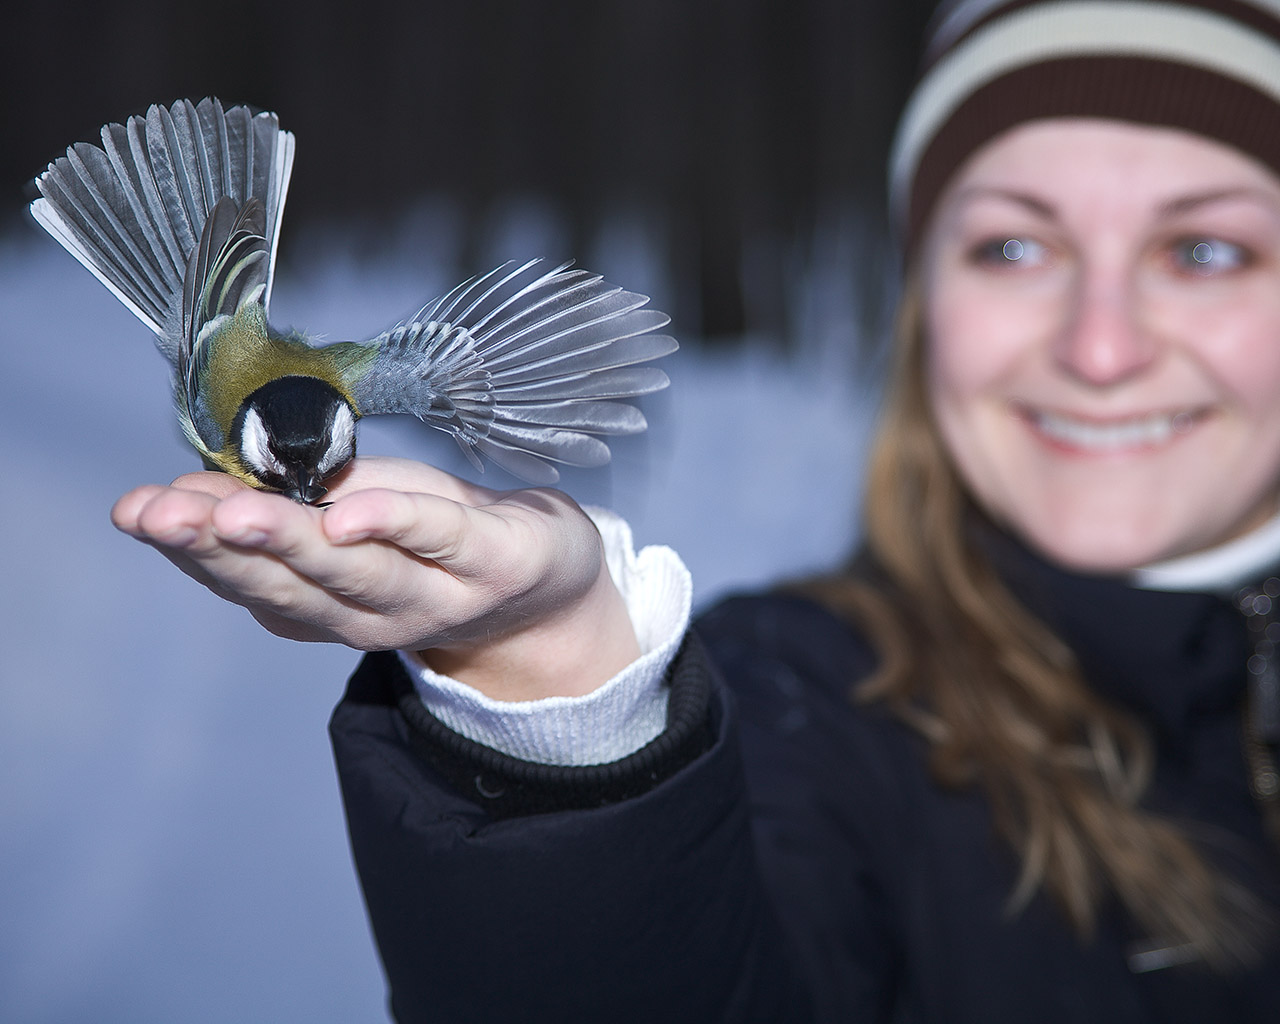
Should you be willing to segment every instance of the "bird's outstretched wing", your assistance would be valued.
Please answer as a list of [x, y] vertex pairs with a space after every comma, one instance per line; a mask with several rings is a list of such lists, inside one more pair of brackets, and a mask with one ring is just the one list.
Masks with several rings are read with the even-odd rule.
[[559, 479], [554, 463], [596, 467], [610, 460], [609, 447], [597, 435], [629, 434], [645, 430], [645, 419], [636, 407], [617, 401], [660, 390], [670, 382], [657, 367], [638, 365], [675, 351], [675, 339], [650, 333], [670, 322], [664, 313], [644, 307], [649, 299], [606, 283], [601, 277], [565, 264], [550, 270], [541, 259], [521, 264], [509, 262], [463, 284], [423, 308], [416, 316], [367, 343], [374, 353], [351, 388], [361, 414], [411, 413], [430, 425], [452, 433], [472, 463], [483, 470], [481, 455], [529, 483], [548, 484]]
[[183, 319], [184, 281], [211, 214], [224, 196], [234, 202], [237, 214], [251, 197], [262, 203], [262, 229], [267, 255], [261, 266], [263, 306], [269, 302], [277, 235], [292, 165], [294, 142], [292, 134], [280, 130], [274, 113], [253, 113], [246, 105], [224, 109], [219, 100], [207, 97], [198, 104], [183, 99], [166, 108], [154, 104], [146, 113], [101, 129], [102, 147], [83, 142], [73, 145], [35, 181], [43, 197], [32, 204], [33, 216], [157, 335], [157, 344], [176, 368], [182, 343], [188, 339]]

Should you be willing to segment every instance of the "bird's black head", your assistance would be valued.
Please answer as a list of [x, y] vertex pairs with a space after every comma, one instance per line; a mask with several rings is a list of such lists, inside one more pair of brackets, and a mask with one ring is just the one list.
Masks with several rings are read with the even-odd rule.
[[306, 504], [314, 504], [327, 492], [322, 482], [341, 469], [355, 455], [355, 412], [340, 392], [324, 381], [311, 376], [289, 375], [272, 380], [247, 396], [233, 423], [231, 441], [243, 464], [263, 486]]

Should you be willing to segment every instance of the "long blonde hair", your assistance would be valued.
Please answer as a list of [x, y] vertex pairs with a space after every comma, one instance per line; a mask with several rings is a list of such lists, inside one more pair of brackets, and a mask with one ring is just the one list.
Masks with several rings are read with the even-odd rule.
[[855, 699], [883, 702], [930, 741], [930, 769], [941, 786], [981, 786], [990, 801], [996, 828], [1018, 853], [1022, 867], [1007, 904], [1014, 914], [1043, 888], [1084, 938], [1092, 934], [1104, 896], [1113, 892], [1145, 933], [1163, 945], [1185, 945], [1219, 968], [1251, 960], [1261, 935], [1261, 914], [1248, 894], [1211, 869], [1178, 827], [1138, 807], [1153, 770], [1152, 748], [1141, 726], [1090, 691], [1069, 648], [1015, 599], [965, 534], [971, 501], [943, 445], [927, 400], [920, 286], [914, 277], [907, 289], [897, 329], [897, 363], [870, 461], [865, 504], [865, 545], [884, 581], [873, 585], [854, 569], [807, 583], [805, 589], [867, 630], [882, 659], [875, 675], [856, 686]]

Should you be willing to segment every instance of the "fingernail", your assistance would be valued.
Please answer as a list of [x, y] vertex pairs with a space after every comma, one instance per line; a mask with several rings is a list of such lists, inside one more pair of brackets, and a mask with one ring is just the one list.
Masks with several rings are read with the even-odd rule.
[[323, 515], [324, 531], [327, 535], [330, 542], [336, 544], [343, 544], [357, 542], [366, 538], [370, 535], [370, 531], [362, 528], [346, 529], [336, 524], [341, 521], [336, 519], [334, 514], [326, 510]]
[[246, 546], [257, 546], [267, 543], [268, 535], [264, 530], [254, 527], [242, 527], [234, 530], [225, 532], [219, 531], [219, 536], [223, 539], [235, 544]]
[[158, 535], [157, 539], [166, 546], [182, 548], [189, 546], [195, 542], [198, 537], [198, 531], [190, 527], [179, 527], [165, 533]]

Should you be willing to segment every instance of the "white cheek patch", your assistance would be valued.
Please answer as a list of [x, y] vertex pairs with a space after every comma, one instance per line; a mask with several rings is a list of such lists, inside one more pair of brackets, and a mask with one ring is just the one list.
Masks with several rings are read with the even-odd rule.
[[250, 407], [246, 411], [243, 423], [240, 445], [240, 454], [245, 463], [261, 477], [270, 475], [280, 477], [288, 476], [286, 469], [271, 450], [266, 429], [256, 408]]
[[336, 408], [328, 446], [316, 469], [322, 478], [335, 470], [354, 455], [356, 422], [351, 408], [343, 401]]

